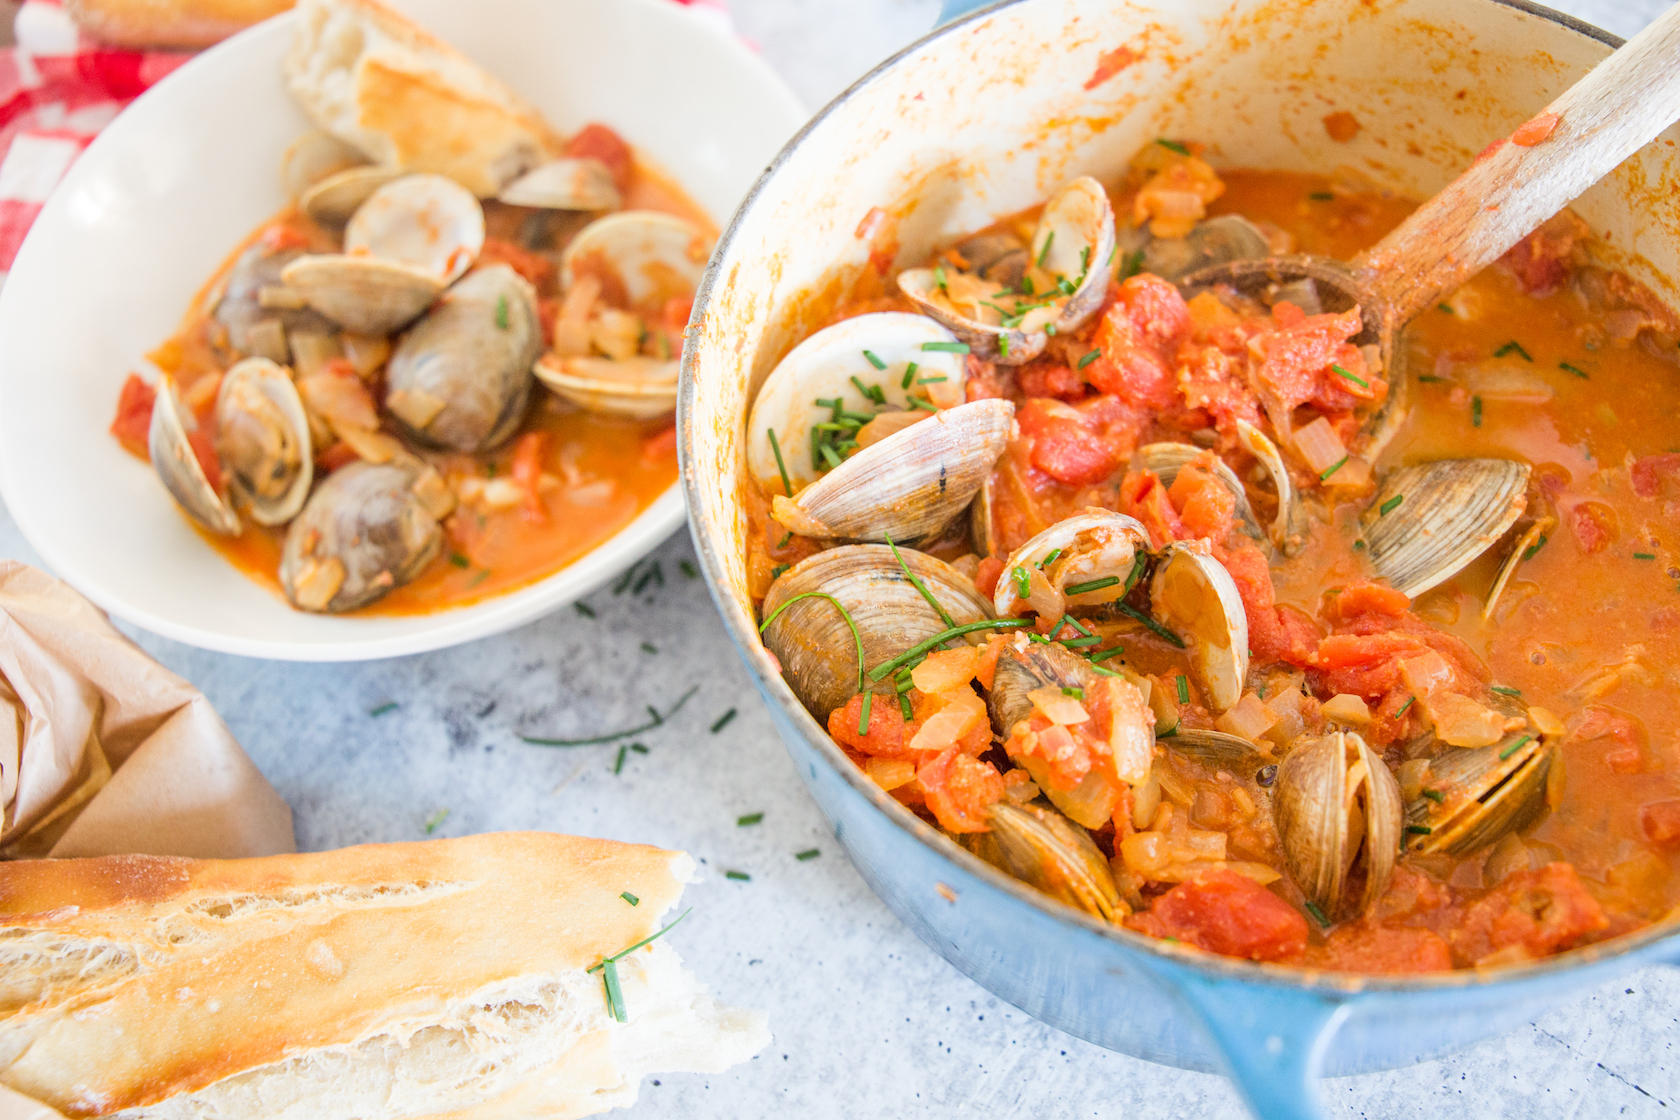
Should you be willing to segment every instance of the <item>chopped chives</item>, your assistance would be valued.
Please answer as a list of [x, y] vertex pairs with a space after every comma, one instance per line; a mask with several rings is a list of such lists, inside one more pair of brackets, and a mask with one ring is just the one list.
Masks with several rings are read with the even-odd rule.
[[1179, 701], [1182, 705], [1188, 703], [1190, 699], [1188, 681], [1186, 676], [1180, 674], [1175, 676], [1176, 688]]
[[1133, 567], [1127, 578], [1123, 590], [1123, 596], [1130, 593], [1145, 568], [1147, 561], [1146, 556], [1140, 552], [1135, 557]]
[[850, 381], [866, 399], [876, 404], [884, 404], [884, 394], [879, 385], [865, 386], [856, 375], [849, 377]]
[[1656, 558], [1654, 553], [1636, 552], [1632, 554], [1632, 558], [1639, 560], [1655, 560]]
[[1439, 804], [1444, 803], [1445, 796], [1442, 791], [1434, 789], [1422, 789], [1421, 795]]
[[1318, 924], [1322, 928], [1327, 928], [1331, 924], [1328, 918], [1320, 907], [1313, 901], [1309, 899], [1304, 902], [1304, 907]]
[[693, 579], [698, 578], [699, 573], [695, 565], [689, 559], [684, 559], [679, 562], [679, 567], [686, 578]]
[[1504, 695], [1515, 697], [1520, 697], [1522, 694], [1519, 689], [1501, 685], [1491, 685], [1491, 691]]
[[863, 649], [860, 633], [848, 610], [832, 595], [822, 592], [813, 591], [794, 596], [779, 606], [760, 624], [759, 631], [761, 635], [785, 610], [796, 602], [813, 597], [825, 599], [837, 609], [848, 626], [854, 638], [858, 668], [857, 673], [857, 691], [862, 691], [864, 682]]
[[911, 584], [938, 615], [948, 628], [956, 625], [955, 620], [931, 592], [923, 580], [912, 571], [889, 534], [886, 539], [895, 559]]
[[620, 746], [618, 750], [615, 763], [612, 771], [615, 775], [620, 774], [628, 752], [628, 746]]
[[751, 876], [746, 873], [734, 870], [726, 870], [725, 875], [726, 879], [737, 881], [746, 882], [751, 880]]
[[1355, 383], [1365, 388], [1369, 388], [1369, 382], [1364, 379], [1357, 376], [1337, 363], [1332, 363], [1331, 368], [1336, 374], [1347, 380]]
[[1405, 830], [1408, 834], [1417, 835], [1430, 835], [1433, 831], [1432, 827], [1420, 825], [1408, 825]]
[[1090, 668], [1095, 672], [1102, 676], [1109, 677], [1120, 677], [1122, 674], [1104, 668], [1099, 665], [1092, 664]]
[[1011, 573], [1011, 578], [1015, 584], [1018, 599], [1028, 599], [1030, 591], [1030, 576], [1026, 568], [1022, 566], [1016, 566]]
[[1416, 697], [1411, 695], [1407, 700], [1395, 713], [1395, 718], [1405, 714], [1415, 703]]
[[807, 861], [811, 859], [818, 858], [821, 854], [820, 849], [813, 848], [796, 853], [794, 857], [796, 860]]
[[1334, 200], [1334, 194], [1329, 191], [1314, 191], [1308, 193], [1308, 199], [1315, 201], [1330, 201]]
[[1042, 570], [1045, 566], [1054, 562], [1061, 554], [1063, 550], [1060, 547], [1052, 550], [1041, 560], [1035, 565]]
[[1320, 480], [1324, 481], [1336, 473], [1343, 466], [1348, 462], [1349, 456], [1344, 455], [1343, 457], [1319, 474]]
[[449, 808], [443, 808], [429, 817], [425, 825], [425, 834], [430, 835], [445, 822], [450, 814]]
[[627, 1022], [627, 1014], [615, 961], [603, 962], [603, 981], [610, 1012], [615, 1020], [621, 1023]]
[[970, 353], [970, 347], [965, 343], [953, 341], [929, 341], [921, 344], [921, 350], [928, 352], [945, 352], [957, 354], [966, 354]]
[[1144, 252], [1140, 250], [1126, 252], [1122, 258], [1118, 279], [1123, 282], [1142, 271], [1142, 267], [1146, 258]]
[[938, 406], [934, 404], [930, 401], [919, 397], [912, 397], [908, 399], [908, 403], [914, 408], [937, 413], [939, 410]]
[[1448, 314], [1455, 314], [1453, 307], [1445, 302], [1441, 302], [1436, 305], [1438, 310]]
[[737, 827], [744, 827], [759, 824], [763, 819], [764, 815], [763, 811], [755, 813], [739, 816], [737, 820]]
[[1418, 375], [1417, 380], [1421, 383], [1437, 383], [1442, 382], [1446, 379], [1433, 375]]
[[787, 530], [776, 546], [777, 550], [785, 548], [790, 541], [793, 534], [791, 530]]
[[648, 710], [652, 718], [650, 722], [624, 731], [582, 739], [556, 739], [521, 736], [523, 741], [532, 745], [562, 747], [574, 747], [600, 744], [617, 741], [660, 726], [685, 705], [689, 698], [697, 691], [699, 686], [695, 685], [682, 695], [669, 711], [662, 715], [650, 706]]
[[1473, 427], [1480, 427], [1482, 423], [1483, 411], [1483, 403], [1482, 399], [1479, 395], [1472, 397], [1471, 418]]
[[1029, 625], [1029, 620], [1021, 618], [1004, 618], [983, 620], [958, 626], [929, 638], [887, 662], [870, 669], [867, 675], [869, 679], [877, 681], [894, 672], [901, 666], [954, 638], [964, 634], [984, 630]]
[[1007, 333], [1000, 333], [997, 338], [1000, 355], [1005, 356], [1009, 355], [1009, 337]]
[[1093, 349], [1084, 355], [1078, 360], [1076, 368], [1082, 370], [1100, 357], [1102, 353], [1100, 349]]
[[399, 704], [393, 701], [388, 701], [370, 710], [369, 715], [376, 718], [397, 709]]
[[1090, 655], [1089, 661], [1098, 662], [1123, 654], [1124, 650], [1124, 646], [1116, 646], [1108, 649]]
[[471, 562], [467, 557], [457, 552], [452, 552], [449, 556], [449, 561], [454, 567], [465, 569], [470, 567]]
[[836, 468], [841, 465], [842, 460], [832, 446], [825, 444], [820, 446], [820, 453], [822, 457], [827, 463], [830, 469]]
[[579, 601], [574, 603], [574, 607], [577, 613], [584, 617], [592, 619], [596, 617], [596, 612], [586, 603]]
[[500, 295], [497, 300], [495, 311], [495, 322], [497, 327], [502, 330], [508, 330], [510, 325], [508, 301], [506, 295]]
[[1559, 368], [1576, 376], [1582, 379], [1590, 379], [1588, 373], [1581, 369], [1567, 362], [1559, 362]]
[[710, 734], [716, 734], [719, 732], [737, 716], [737, 709], [733, 707], [729, 709], [710, 726]]
[[1533, 545], [1524, 550], [1521, 560], [1525, 562], [1531, 559], [1547, 543], [1548, 537], [1542, 533]]
[[785, 492], [787, 497], [791, 498], [792, 493], [791, 486], [780, 446], [773, 428], [767, 428], [767, 433], [784, 487]]
[[1157, 138], [1156, 143], [1161, 146], [1178, 154], [1187, 156], [1191, 155], [1190, 149], [1181, 142], [1165, 138]]
[[1064, 613], [1050, 633], [1053, 635], [1065, 627], [1071, 626], [1078, 634], [1088, 637], [1093, 633], [1080, 622], [1069, 614]]
[[1379, 516], [1386, 516], [1401, 504], [1404, 496], [1398, 494], [1382, 503], [1379, 509]]
[[873, 696], [873, 692], [865, 692], [856, 733], [862, 737], [868, 734], [870, 725]]
[[918, 368], [917, 363], [909, 362], [901, 381], [901, 389], [907, 390], [910, 386]]
[[1035, 263], [1036, 267], [1043, 268], [1052, 245], [1055, 234], [1055, 230], [1051, 230], [1047, 234], [1043, 245], [1040, 250]]
[[887, 364], [874, 353], [865, 348], [862, 352], [867, 361], [877, 370], [886, 370]]
[[941, 291], [948, 294], [947, 279], [944, 269], [942, 265], [936, 265], [933, 270], [933, 275], [936, 287]]
[[1100, 636], [1094, 635], [1065, 640], [1061, 644], [1070, 649], [1081, 649], [1100, 644], [1104, 639]]
[[1067, 696], [1080, 700], [1084, 700], [1084, 692], [1082, 688], [1075, 686], [1063, 686], [1061, 690], [1063, 695]]
[[913, 712], [909, 698], [906, 694], [900, 694], [898, 698], [903, 719], [907, 723], [913, 719]]
[[1119, 578], [1114, 576], [1106, 576], [1101, 578], [1070, 585], [1063, 590], [1066, 595], [1079, 595], [1117, 585], [1121, 582]]
[[1504, 761], [1509, 758], [1525, 745], [1532, 740], [1533, 736], [1525, 734], [1508, 747], [1501, 751], [1499, 758]]
[[1498, 347], [1494, 352], [1493, 357], [1503, 357], [1510, 353], [1516, 353], [1525, 360], [1532, 362], [1532, 358], [1524, 348], [1517, 342], [1513, 340]]
[[629, 744], [629, 750], [636, 753], [645, 755], [649, 753], [648, 748], [642, 744], [637, 742]]
[[1365, 550], [1367, 546], [1365, 541], [1362, 539], [1358, 539], [1354, 541], [1352, 546], [1355, 551], [1361, 551]]
[[785, 563], [774, 565], [771, 571], [771, 576], [773, 581], [777, 579], [791, 567]]
[[1182, 639], [1153, 618], [1123, 602], [1116, 602], [1116, 607], [1120, 612], [1143, 624], [1150, 630], [1180, 649], [1186, 648]]
[[944, 375], [939, 375], [935, 376], [917, 378], [916, 384], [924, 385], [948, 382], [948, 377]]
[[658, 650], [654, 645], [646, 641], [644, 641], [639, 644], [642, 651], [649, 654], [657, 654]]
[[627, 891], [621, 893], [620, 897], [633, 906], [639, 905], [639, 897]]

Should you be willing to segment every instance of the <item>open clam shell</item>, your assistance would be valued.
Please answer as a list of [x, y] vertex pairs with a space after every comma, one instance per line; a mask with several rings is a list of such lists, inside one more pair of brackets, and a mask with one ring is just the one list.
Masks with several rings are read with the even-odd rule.
[[[312, 181], [297, 194], [298, 207], [306, 216], [324, 225], [335, 226], [348, 222], [354, 214], [377, 190], [403, 177], [405, 173], [394, 167], [363, 162], [331, 173]], [[283, 170], [283, 179], [304, 173], [301, 168], [295, 168], [289, 159]]]
[[433, 174], [413, 174], [398, 178], [377, 189], [354, 213], [345, 228], [344, 253], [353, 256], [366, 255], [407, 265], [439, 277], [447, 285], [466, 273], [482, 249], [485, 233], [483, 210], [474, 194], [450, 178]]
[[[1164, 486], [1171, 488], [1181, 468], [1208, 453], [1192, 444], [1164, 442], [1142, 446], [1134, 456], [1134, 464], [1155, 473]], [[1244, 532], [1253, 539], [1265, 542], [1267, 538], [1256, 518], [1241, 480], [1222, 459], [1213, 455], [1210, 471], [1225, 489], [1232, 494], [1236, 502], [1235, 511]]]
[[604, 274], [609, 292], [613, 281], [620, 285], [630, 307], [644, 306], [653, 300], [691, 294], [697, 290], [710, 254], [711, 240], [693, 224], [661, 211], [631, 210], [606, 215], [585, 226], [568, 244], [560, 260], [559, 272], [562, 289], [570, 289], [581, 270]]
[[[796, 565], [773, 583], [762, 605], [763, 618], [773, 619], [763, 632], [764, 643], [779, 662], [791, 689], [820, 722], [857, 692], [858, 667], [853, 633], [834, 603], [813, 593], [831, 597], [849, 613], [863, 647], [865, 669], [881, 665], [948, 627], [914, 586], [888, 546], [870, 544], [843, 546], [819, 552]], [[988, 606], [969, 579], [941, 561], [911, 549], [899, 549], [906, 566], [919, 577], [959, 626], [989, 618]], [[889, 677], [879, 682], [865, 682], [865, 687], [893, 697], [894, 681]]]
[[644, 357], [616, 360], [597, 356], [567, 357], [545, 354], [534, 364], [533, 373], [542, 384], [558, 395], [592, 412], [638, 419], [650, 419], [671, 413], [676, 407], [680, 362]]
[[997, 298], [1017, 300], [1018, 291], [996, 290], [997, 281], [966, 273], [953, 277], [942, 268], [905, 269], [896, 277], [900, 289], [921, 311], [946, 325], [981, 358], [1005, 364], [1021, 364], [1039, 355], [1047, 345], [1051, 325], [1061, 334], [1074, 332], [1100, 309], [1112, 275], [1111, 264], [1117, 247], [1114, 218], [1106, 192], [1096, 180], [1087, 176], [1073, 180], [1054, 195], [1045, 206], [1029, 250], [1030, 266], [1047, 280], [1007, 318], [997, 310]]
[[[877, 540], [914, 540], [939, 529], [959, 514], [973, 499], [1008, 444], [1013, 426], [1014, 405], [1006, 400], [986, 399], [940, 411], [857, 452], [814, 484], [800, 491], [790, 502], [803, 513], [796, 526], [801, 533], [826, 539]], [[778, 496], [772, 511], [773, 517], [790, 499]]]
[[1241, 596], [1228, 571], [1197, 542], [1176, 542], [1162, 550], [1150, 584], [1151, 607], [1156, 618], [1180, 637], [1187, 647], [1192, 673], [1213, 711], [1224, 712], [1241, 698], [1249, 663], [1247, 619]]
[[836, 401], [842, 416], [865, 422], [882, 410], [907, 411], [913, 397], [942, 409], [964, 403], [967, 365], [963, 355], [949, 350], [958, 340], [935, 320], [916, 314], [884, 312], [856, 316], [816, 332], [791, 350], [769, 375], [755, 398], [749, 421], [747, 455], [750, 475], [773, 492], [782, 492], [781, 477], [784, 468], [793, 497], [832, 467], [816, 450], [817, 425], [833, 422]]
[[506, 264], [477, 269], [446, 292], [434, 309], [400, 338], [387, 365], [386, 406], [413, 437], [427, 444], [471, 453], [493, 447], [510, 438], [525, 413], [535, 360], [543, 345], [534, 289]]
[[[1103, 509], [1091, 508], [1055, 523], [1026, 541], [1010, 556], [996, 590], [993, 605], [998, 616], [1007, 615], [1017, 600], [1016, 585], [1010, 574], [1017, 568], [1038, 567], [1056, 590], [1064, 595], [1068, 607], [1092, 607], [1110, 603], [1122, 597], [1138, 571], [1139, 561], [1151, 542], [1146, 528], [1134, 518]], [[1068, 587], [1101, 582], [1100, 588], [1069, 595]]]
[[1168, 750], [1185, 756], [1214, 770], [1224, 770], [1247, 781], [1256, 781], [1259, 771], [1277, 760], [1264, 752], [1254, 743], [1238, 736], [1214, 730], [1179, 727], [1173, 734], [1160, 737], [1157, 741]]
[[1402, 797], [1398, 783], [1381, 758], [1359, 736], [1350, 732], [1337, 732], [1297, 743], [1279, 765], [1273, 799], [1274, 818], [1290, 875], [1302, 893], [1332, 921], [1358, 917], [1383, 892], [1393, 871], [1400, 845], [1402, 826]]
[[262, 358], [248, 358], [229, 369], [223, 377], [216, 402], [217, 425], [215, 447], [232, 492], [256, 523], [273, 526], [287, 522], [301, 510], [313, 480], [313, 455], [308, 416], [290, 375], [277, 364]]
[[1446, 852], [1459, 857], [1472, 854], [1533, 820], [1543, 806], [1555, 749], [1531, 732], [1509, 736], [1505, 741], [1483, 748], [1445, 748], [1430, 760], [1423, 787], [1433, 796], [1419, 796], [1406, 806], [1407, 850], [1417, 852]]
[[309, 307], [273, 307], [272, 295], [278, 290], [291, 293], [283, 278], [285, 268], [305, 255], [300, 248], [274, 249], [260, 239], [242, 252], [228, 273], [214, 312], [215, 321], [227, 330], [228, 344], [242, 357], [264, 357], [282, 365], [291, 363], [290, 340], [293, 335], [330, 333], [334, 324]]
[[[312, 188], [332, 175], [369, 164], [368, 158], [360, 149], [326, 132], [310, 130], [291, 143], [283, 154], [280, 169], [281, 186], [287, 198], [298, 201]], [[352, 205], [344, 214], [343, 221], [355, 210]]]
[[589, 158], [564, 158], [540, 165], [507, 185], [498, 196], [499, 201], [512, 205], [549, 209], [582, 211], [617, 210], [623, 203], [611, 172], [600, 160]]
[[1267, 531], [1268, 538], [1278, 551], [1289, 557], [1297, 555], [1306, 542], [1309, 527], [1305, 514], [1286, 465], [1276, 445], [1255, 426], [1239, 418], [1236, 423], [1239, 442], [1262, 466], [1272, 479], [1277, 499], [1277, 511]]
[[286, 286], [296, 291], [312, 310], [355, 334], [382, 336], [394, 333], [420, 316], [444, 291], [446, 284], [439, 276], [408, 264], [371, 257], [340, 254], [310, 254], [297, 257], [282, 270], [281, 278]]
[[339, 614], [365, 606], [414, 578], [440, 551], [443, 536], [440, 525], [414, 487], [423, 474], [419, 463], [394, 459], [384, 465], [358, 461], [336, 470], [318, 487], [287, 531], [278, 575], [288, 600], [301, 610]]
[[1144, 246], [1141, 270], [1174, 282], [1195, 271], [1241, 260], [1261, 259], [1272, 254], [1266, 236], [1251, 222], [1239, 215], [1224, 215], [1200, 222], [1184, 238], [1153, 238]]
[[1361, 522], [1374, 569], [1401, 592], [1412, 598], [1452, 577], [1498, 541], [1524, 512], [1531, 468], [1525, 464], [1501, 459], [1464, 459], [1433, 462], [1398, 468], [1386, 474]]
[[197, 420], [181, 398], [173, 377], [166, 375], [159, 378], [148, 433], [149, 457], [159, 478], [184, 511], [207, 530], [224, 535], [238, 535], [242, 529], [241, 520], [229, 502], [211, 484], [193, 449], [190, 437], [198, 428]]
[[1079, 910], [1112, 922], [1131, 912], [1116, 887], [1108, 861], [1084, 829], [1053, 810], [1034, 805], [1018, 805], [1002, 802], [993, 805], [988, 813], [990, 832], [962, 834], [958, 841], [976, 855], [1045, 894]]

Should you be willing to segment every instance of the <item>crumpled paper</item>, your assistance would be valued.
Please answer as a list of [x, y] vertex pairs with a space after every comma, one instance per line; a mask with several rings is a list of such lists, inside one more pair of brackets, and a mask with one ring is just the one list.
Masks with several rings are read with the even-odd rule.
[[67, 585], [16, 561], [0, 561], [0, 858], [79, 857], [128, 853], [231, 859], [296, 851], [290, 809], [250, 760], [202, 692], [159, 664], [109, 623], [104, 614]]

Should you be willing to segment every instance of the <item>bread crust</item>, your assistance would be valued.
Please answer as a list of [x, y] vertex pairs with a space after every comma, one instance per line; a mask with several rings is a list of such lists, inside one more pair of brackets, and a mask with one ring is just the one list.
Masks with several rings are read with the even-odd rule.
[[524, 171], [560, 153], [563, 143], [533, 107], [459, 51], [375, 0], [301, 0], [295, 41], [282, 66], [290, 92], [320, 127], [365, 152], [369, 158], [414, 172], [434, 172], [456, 180], [480, 197], [490, 197]]
[[[221, 861], [135, 856], [0, 864], [0, 1082], [77, 1117], [142, 1108], [252, 1070], [326, 1048], [351, 1046], [374, 1035], [423, 1029], [452, 1007], [499, 989], [521, 990], [532, 981], [581, 984], [585, 968], [655, 932], [694, 866], [687, 856], [654, 848], [541, 833], [500, 833], [453, 840], [355, 847], [326, 853]], [[585, 1029], [576, 1059], [590, 1059]], [[584, 1097], [601, 1086], [578, 1084]]]
[[292, 8], [294, 0], [64, 0], [64, 8], [82, 31], [106, 43], [132, 48], [197, 49], [209, 46], [249, 26]]

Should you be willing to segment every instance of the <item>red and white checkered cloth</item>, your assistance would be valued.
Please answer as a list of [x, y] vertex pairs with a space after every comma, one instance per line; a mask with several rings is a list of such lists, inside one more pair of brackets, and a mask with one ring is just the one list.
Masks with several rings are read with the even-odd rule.
[[[188, 53], [141, 51], [111, 48], [80, 34], [58, 0], [25, 0], [14, 22], [15, 46], [0, 51], [0, 283], [4, 280], [31, 224], [73, 160], [128, 103], [190, 57]], [[729, 26], [729, 16], [724, 0], [675, 0]]]

